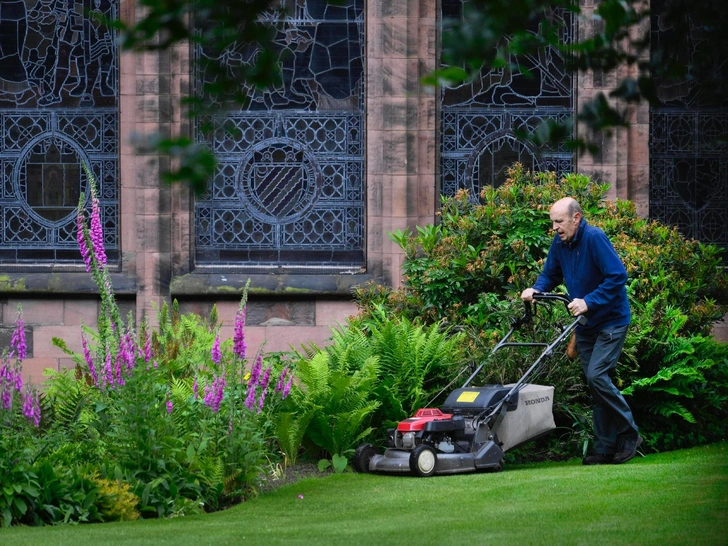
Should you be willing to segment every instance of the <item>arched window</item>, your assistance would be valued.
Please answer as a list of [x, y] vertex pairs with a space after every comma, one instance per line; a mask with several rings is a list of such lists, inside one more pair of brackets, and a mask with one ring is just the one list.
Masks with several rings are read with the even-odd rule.
[[[527, 68], [531, 75], [527, 77], [519, 71], [506, 68], [480, 72], [473, 80], [454, 87], [443, 87], [441, 95], [440, 150], [441, 194], [453, 195], [460, 189], [467, 189], [473, 197], [478, 196], [484, 185], [499, 186], [505, 179], [505, 170], [518, 160], [530, 170], [550, 170], [569, 173], [573, 168], [573, 154], [562, 147], [536, 147], [516, 139], [516, 131], [522, 129], [531, 132], [545, 119], [567, 120], [573, 113], [573, 77], [564, 67], [564, 58], [556, 49], [550, 48], [538, 55], [528, 55], [511, 60], [520, 67]], [[441, 0], [441, 20], [462, 18], [465, 0]], [[552, 12], [549, 16], [562, 24], [564, 44], [572, 41], [573, 23], [570, 13]]]
[[0, 6], [0, 220], [0, 263], [82, 263], [76, 240], [76, 209], [81, 193], [89, 194], [88, 181], [82, 163], [92, 169], [98, 185], [107, 256], [112, 262], [118, 259], [119, 218], [118, 195], [118, 72], [116, 39], [113, 31], [100, 25], [98, 15], [116, 18], [116, 0], [40, 0], [33, 2], [18, 0], [4, 0]]
[[[224, 264], [255, 268], [286, 267], [337, 268], [362, 266], [364, 262], [363, 104], [364, 28], [364, 0], [348, 0], [334, 5], [322, 0], [283, 0], [288, 16], [278, 30], [275, 41], [283, 76], [282, 86], [262, 91], [249, 89], [249, 104], [235, 109], [223, 107], [224, 115], [199, 120], [196, 138], [212, 148], [218, 161], [218, 169], [210, 190], [195, 203], [195, 232], [196, 262], [201, 265]], [[226, 52], [226, 64], [233, 70], [260, 52], [242, 49]], [[195, 79], [199, 90], [215, 79], [201, 67]], [[206, 125], [214, 128], [208, 134], [200, 128]], [[198, 59], [204, 59], [206, 52], [197, 50]]]
[[[711, 69], [714, 79], [705, 82], [695, 79], [657, 79], [656, 90], [660, 104], [650, 108], [650, 217], [678, 227], [685, 236], [707, 243], [714, 243], [728, 249], [728, 146], [725, 139], [728, 134], [728, 93], [726, 89], [726, 73], [728, 62], [720, 52], [701, 50], [703, 39], [700, 21], [686, 21], [692, 32], [688, 37], [686, 50], [681, 52], [687, 62], [714, 62]], [[665, 0], [652, 0], [651, 5], [651, 45], [654, 50], [675, 42], [675, 30], [664, 16]]]

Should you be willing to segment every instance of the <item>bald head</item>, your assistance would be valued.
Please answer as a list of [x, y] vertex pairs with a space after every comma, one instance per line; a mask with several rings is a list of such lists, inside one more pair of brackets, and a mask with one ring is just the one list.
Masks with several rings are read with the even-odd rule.
[[559, 210], [564, 209], [567, 214], [573, 217], [577, 213], [583, 216], [582, 208], [579, 204], [574, 198], [570, 197], [566, 197], [557, 201], [552, 205], [551, 210]]
[[570, 197], [566, 197], [555, 202], [550, 209], [550, 216], [552, 223], [552, 228], [559, 236], [562, 242], [568, 243], [572, 240], [576, 233], [583, 215], [582, 210], [578, 202], [574, 199]]

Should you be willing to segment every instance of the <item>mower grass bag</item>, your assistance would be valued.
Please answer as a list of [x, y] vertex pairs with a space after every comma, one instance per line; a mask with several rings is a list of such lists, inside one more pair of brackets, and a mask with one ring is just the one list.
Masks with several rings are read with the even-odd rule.
[[[519, 390], [517, 407], [513, 410], [507, 412], [497, 432], [498, 438], [501, 443], [501, 449], [505, 452], [529, 441], [537, 438], [556, 428], [552, 411], [553, 405], [554, 386], [528, 384]], [[505, 385], [509, 387], [513, 385]]]

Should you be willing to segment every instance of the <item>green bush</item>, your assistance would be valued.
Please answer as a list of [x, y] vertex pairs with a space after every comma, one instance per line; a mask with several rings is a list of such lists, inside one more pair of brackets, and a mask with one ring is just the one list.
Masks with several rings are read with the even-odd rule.
[[[394, 290], [372, 285], [358, 291], [357, 298], [364, 318], [384, 309], [391, 315], [422, 319], [429, 323], [443, 322], [466, 332], [469, 353], [478, 361], [485, 359], [494, 343], [508, 326], [507, 316], [518, 312], [520, 291], [532, 285], [542, 267], [551, 242], [549, 210], [554, 201], [567, 196], [575, 197], [581, 204], [588, 222], [605, 230], [629, 272], [628, 290], [633, 318], [616, 382], [622, 390], [635, 383], [635, 388], [627, 391], [638, 424], [647, 436], [649, 447], [665, 449], [726, 437], [725, 414], [719, 410], [697, 411], [699, 407], [712, 408], [727, 395], [723, 378], [706, 386], [699, 374], [682, 378], [692, 386], [688, 389], [665, 389], [660, 374], [675, 365], [677, 353], [684, 369], [702, 367], [697, 349], [714, 324], [728, 312], [728, 273], [723, 269], [719, 248], [682, 237], [676, 229], [639, 217], [629, 201], [605, 202], [607, 186], [593, 183], [588, 177], [572, 173], [557, 181], [555, 173], [532, 173], [515, 164], [506, 183], [498, 188], [486, 188], [477, 201], [463, 191], [442, 201], [440, 222], [434, 226], [418, 227], [417, 235], [407, 231], [390, 234], [405, 252], [403, 289]], [[586, 407], [586, 390], [582, 385], [580, 365], [560, 355], [544, 377], [557, 388], [557, 398], [574, 410], [574, 402]], [[501, 359], [487, 369], [483, 382], [517, 379], [520, 368], [518, 359]], [[716, 354], [709, 367], [714, 377], [725, 378], [725, 361]], [[569, 415], [557, 415], [557, 423], [573, 421]], [[687, 412], [669, 410], [680, 406], [695, 409]], [[720, 353], [725, 345], [715, 344], [714, 353]], [[690, 413], [697, 423], [685, 420]]]

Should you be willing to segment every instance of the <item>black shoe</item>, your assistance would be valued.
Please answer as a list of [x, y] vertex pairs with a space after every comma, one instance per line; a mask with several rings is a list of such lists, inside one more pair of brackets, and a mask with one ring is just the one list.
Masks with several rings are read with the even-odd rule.
[[610, 464], [613, 462], [614, 454], [593, 453], [583, 458], [583, 465], [589, 465]]
[[612, 462], [614, 464], [619, 464], [624, 463], [632, 459], [636, 455], [637, 449], [643, 444], [643, 438], [637, 434], [637, 438], [625, 437], [620, 438], [620, 441], [618, 451], [615, 455]]

